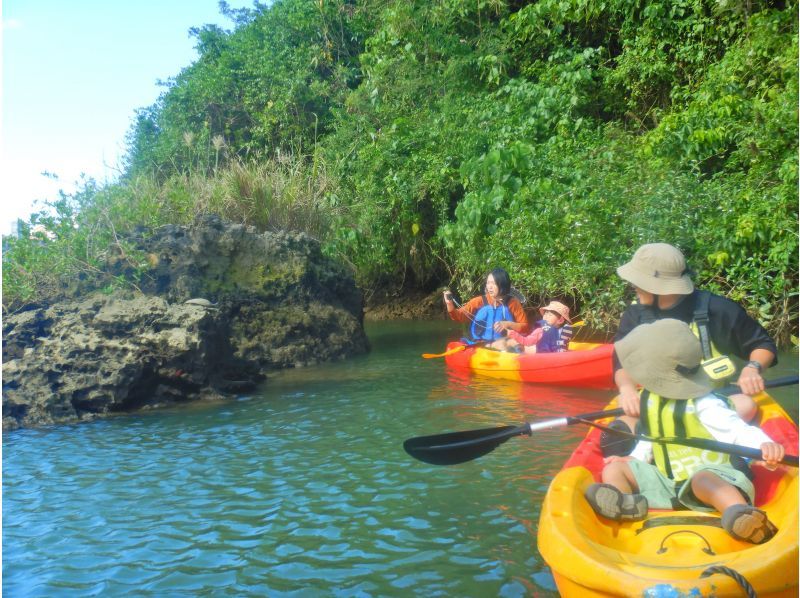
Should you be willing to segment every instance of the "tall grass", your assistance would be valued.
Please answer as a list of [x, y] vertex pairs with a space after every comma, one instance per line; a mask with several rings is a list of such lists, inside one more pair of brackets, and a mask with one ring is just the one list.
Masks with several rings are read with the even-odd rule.
[[[70, 280], [95, 280], [98, 286], [106, 288], [135, 285], [138, 278], [148, 267], [146, 256], [134, 250], [127, 238], [128, 234], [142, 226], [152, 228], [167, 224], [190, 224], [197, 216], [214, 213], [224, 219], [253, 226], [260, 231], [286, 230], [304, 232], [324, 242], [339, 211], [335, 204], [336, 183], [321, 160], [289, 154], [279, 154], [274, 158], [257, 162], [235, 160], [211, 172], [191, 172], [174, 175], [163, 181], [144, 175], [102, 187], [88, 179], [75, 194], [61, 193], [59, 199], [47, 203], [45, 210], [33, 215], [26, 230], [40, 224], [47, 233], [24, 234], [17, 238], [5, 238], [3, 256], [3, 311], [15, 310], [27, 303], [47, 300], [65, 288]], [[111, 276], [103, 269], [110, 259], [129, 261], [128, 277]]]
[[335, 213], [334, 204], [330, 199], [335, 197], [336, 182], [328, 173], [324, 165], [318, 161], [309, 162], [298, 160], [291, 156], [281, 154], [268, 162], [254, 163], [233, 162], [224, 170], [209, 180], [209, 191], [199, 196], [200, 209], [221, 214], [227, 219], [252, 225], [261, 230], [288, 230], [305, 232], [318, 239], [325, 239]]

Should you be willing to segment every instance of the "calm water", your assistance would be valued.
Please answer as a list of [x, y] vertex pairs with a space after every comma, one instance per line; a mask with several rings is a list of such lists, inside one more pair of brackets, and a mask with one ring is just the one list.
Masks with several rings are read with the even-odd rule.
[[[598, 410], [612, 393], [539, 387], [453, 375], [440, 359], [422, 360], [419, 353], [443, 351], [444, 339], [458, 336], [459, 330], [446, 322], [374, 324], [367, 329], [374, 347], [369, 355], [343, 363], [283, 373], [269, 380], [259, 392], [231, 402], [197, 405], [115, 418], [88, 424], [6, 433], [3, 438], [3, 590], [6, 596], [228, 596], [556, 596], [552, 579], [536, 548], [538, 510], [550, 480], [585, 430], [575, 426], [511, 440], [486, 457], [460, 466], [434, 467], [415, 461], [402, 451], [402, 440], [413, 436], [498, 425]], [[782, 389], [781, 397], [797, 415], [797, 388]], [[797, 356], [784, 356], [778, 375], [797, 371]]]

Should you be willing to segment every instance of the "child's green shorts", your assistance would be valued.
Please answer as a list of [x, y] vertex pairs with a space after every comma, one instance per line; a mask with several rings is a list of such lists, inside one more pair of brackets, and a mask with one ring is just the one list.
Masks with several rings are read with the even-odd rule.
[[[691, 478], [684, 483], [677, 491], [675, 482], [666, 477], [656, 466], [636, 459], [632, 459], [627, 462], [635, 477], [641, 493], [647, 498], [649, 507], [657, 509], [673, 509], [675, 499], [687, 508], [696, 511], [714, 511], [714, 508], [699, 501], [694, 495], [691, 489]], [[710, 471], [739, 489], [749, 504], [753, 503], [755, 491], [753, 484], [744, 473], [728, 465], [703, 465], [693, 475], [703, 471]]]

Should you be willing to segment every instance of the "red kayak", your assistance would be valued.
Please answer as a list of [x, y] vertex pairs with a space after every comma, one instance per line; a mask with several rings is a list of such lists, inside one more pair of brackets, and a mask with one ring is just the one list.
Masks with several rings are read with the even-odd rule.
[[571, 342], [569, 351], [558, 353], [544, 353], [524, 354], [498, 351], [481, 347], [469, 346], [459, 342], [450, 342], [444, 355], [447, 365], [451, 368], [470, 371], [484, 376], [543, 384], [602, 389], [614, 389], [612, 360], [613, 344]]

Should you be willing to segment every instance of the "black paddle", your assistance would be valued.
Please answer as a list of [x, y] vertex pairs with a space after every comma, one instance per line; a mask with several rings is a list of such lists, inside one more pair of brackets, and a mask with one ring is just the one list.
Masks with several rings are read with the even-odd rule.
[[[498, 427], [417, 437], [406, 440], [403, 445], [406, 452], [417, 460], [436, 465], [450, 465], [462, 463], [476, 459], [490, 452], [511, 438], [521, 435], [531, 435], [533, 431], [559, 427], [622, 415], [622, 409], [614, 409], [541, 421], [514, 426], [510, 425]], [[765, 387], [770, 388], [789, 385], [798, 383], [798, 375], [792, 375], [765, 381]], [[739, 391], [739, 386], [731, 385], [715, 391], [721, 394], [730, 394]]]
[[[762, 460], [762, 451], [758, 449], [721, 442], [711, 439], [679, 437], [664, 437], [656, 438], [632, 433], [602, 425], [595, 422], [586, 420], [583, 423], [613, 434], [638, 441], [642, 440], [660, 444], [674, 444], [702, 449], [709, 451], [725, 453], [755, 460]], [[796, 468], [800, 465], [797, 456], [787, 455], [779, 462]]]

